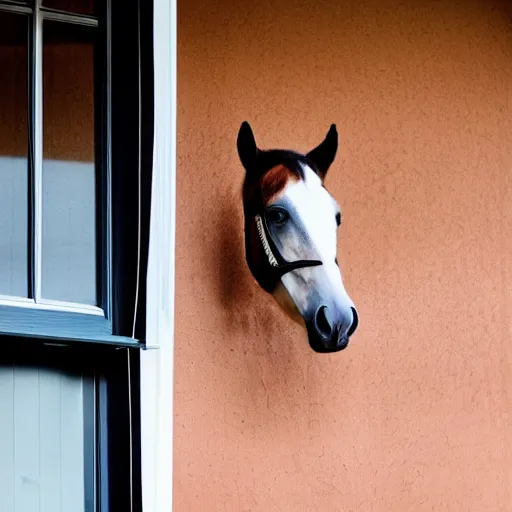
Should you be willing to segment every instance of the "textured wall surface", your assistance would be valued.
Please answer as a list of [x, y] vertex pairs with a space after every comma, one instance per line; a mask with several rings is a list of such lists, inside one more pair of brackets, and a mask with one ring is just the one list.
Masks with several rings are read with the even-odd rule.
[[[512, 351], [512, 21], [507, 3], [496, 0], [439, 1], [357, 0], [185, 0], [179, 2], [179, 72], [175, 442], [175, 511], [294, 511], [512, 511], [512, 455], [511, 451]], [[339, 239], [339, 256], [347, 289], [359, 308], [360, 326], [347, 351], [329, 356], [312, 353], [303, 332], [283, 315], [252, 279], [244, 261], [240, 188], [243, 177], [234, 142], [242, 120], [250, 120], [261, 146], [306, 150], [321, 141], [332, 121], [340, 131], [340, 151], [326, 183], [343, 207], [344, 221]]]

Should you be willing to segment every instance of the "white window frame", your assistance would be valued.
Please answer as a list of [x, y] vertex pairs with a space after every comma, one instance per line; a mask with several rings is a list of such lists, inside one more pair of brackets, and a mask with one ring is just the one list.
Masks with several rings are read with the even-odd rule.
[[151, 219], [147, 283], [146, 344], [140, 355], [141, 405], [140, 417], [141, 427], [141, 460], [142, 500], [144, 512], [171, 512], [173, 500], [173, 396], [175, 263], [176, 173], [176, 147], [177, 83], [176, 66], [177, 0], [154, 0], [154, 128], [154, 150]]
[[[98, 18], [85, 15], [60, 13], [45, 9], [42, 5], [42, 0], [34, 0], [34, 7], [18, 5], [3, 5], [2, 11], [29, 15], [33, 16], [33, 37], [34, 45], [32, 57], [32, 67], [34, 71], [34, 161], [33, 178], [34, 200], [33, 208], [34, 222], [34, 254], [33, 269], [34, 273], [33, 288], [34, 299], [0, 294], [0, 306], [24, 307], [40, 310], [70, 312], [102, 316], [109, 312], [100, 307], [86, 304], [56, 300], [44, 299], [41, 292], [42, 288], [42, 229], [43, 201], [42, 178], [43, 150], [43, 26], [44, 20], [57, 21], [83, 26], [98, 27]], [[110, 254], [110, 246], [104, 249]], [[110, 226], [110, 218], [106, 221]]]
[[[107, 52], [108, 67], [106, 79], [108, 102], [105, 123], [105, 155], [102, 169], [95, 172], [102, 172], [102, 185], [104, 197], [100, 199], [104, 205], [104, 223], [101, 234], [103, 242], [101, 259], [96, 263], [102, 274], [102, 307], [71, 302], [44, 299], [41, 294], [42, 220], [42, 174], [43, 152], [43, 79], [43, 22], [46, 20], [99, 28], [99, 15], [92, 16], [59, 12], [43, 6], [43, 0], [35, 0], [32, 6], [15, 3], [5, 0], [0, 7], [0, 11], [32, 16], [32, 42], [31, 59], [33, 98], [32, 104], [33, 132], [33, 166], [29, 171], [32, 177], [33, 213], [33, 264], [32, 298], [17, 297], [0, 294], [0, 338], [14, 337], [57, 340], [66, 343], [72, 341], [109, 344], [118, 346], [139, 347], [142, 343], [132, 335], [121, 335], [114, 333], [112, 303], [113, 272], [112, 251], [113, 242], [112, 237], [112, 192], [111, 150], [110, 53]], [[110, 45], [110, 21], [107, 22], [107, 44]], [[110, 13], [110, 0], [105, 0], [109, 6], [107, 9]]]

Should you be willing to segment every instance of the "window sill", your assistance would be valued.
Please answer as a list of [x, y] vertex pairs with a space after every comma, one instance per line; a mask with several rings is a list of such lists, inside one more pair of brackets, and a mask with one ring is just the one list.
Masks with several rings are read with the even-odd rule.
[[139, 340], [124, 336], [112, 335], [112, 327], [110, 321], [102, 316], [79, 313], [45, 310], [45, 311], [5, 306], [0, 306], [0, 336], [15, 336], [45, 340], [50, 340], [54, 343], [63, 342], [79, 342], [107, 344], [126, 347], [138, 347], [142, 346]]

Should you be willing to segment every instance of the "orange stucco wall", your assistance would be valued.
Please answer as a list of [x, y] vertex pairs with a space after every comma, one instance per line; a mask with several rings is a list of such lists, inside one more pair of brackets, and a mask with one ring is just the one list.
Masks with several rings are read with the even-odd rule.
[[[223, 511], [293, 512], [312, 511], [512, 511], [512, 408], [512, 22], [507, 2], [495, 0], [439, 1], [363, 0], [185, 0], [179, 2], [178, 53], [178, 168], [174, 491], [176, 512]], [[240, 189], [243, 177], [234, 142], [242, 120], [250, 120], [261, 146], [306, 150], [321, 141], [331, 122], [337, 123], [340, 134], [339, 154], [326, 183], [343, 207], [344, 222], [339, 239], [340, 260], [347, 288], [359, 309], [361, 325], [346, 351], [332, 355], [313, 354], [301, 329], [286, 318], [252, 279], [244, 261]]]

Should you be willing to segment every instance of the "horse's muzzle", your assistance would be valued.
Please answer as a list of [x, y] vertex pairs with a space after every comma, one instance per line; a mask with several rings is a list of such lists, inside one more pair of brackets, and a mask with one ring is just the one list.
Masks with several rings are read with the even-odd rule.
[[342, 311], [336, 310], [322, 304], [316, 311], [311, 320], [306, 322], [309, 342], [312, 349], [317, 352], [324, 353], [328, 353], [340, 351], [346, 348], [349, 342], [350, 336], [356, 331], [358, 323], [358, 315], [355, 307], [346, 308]]

